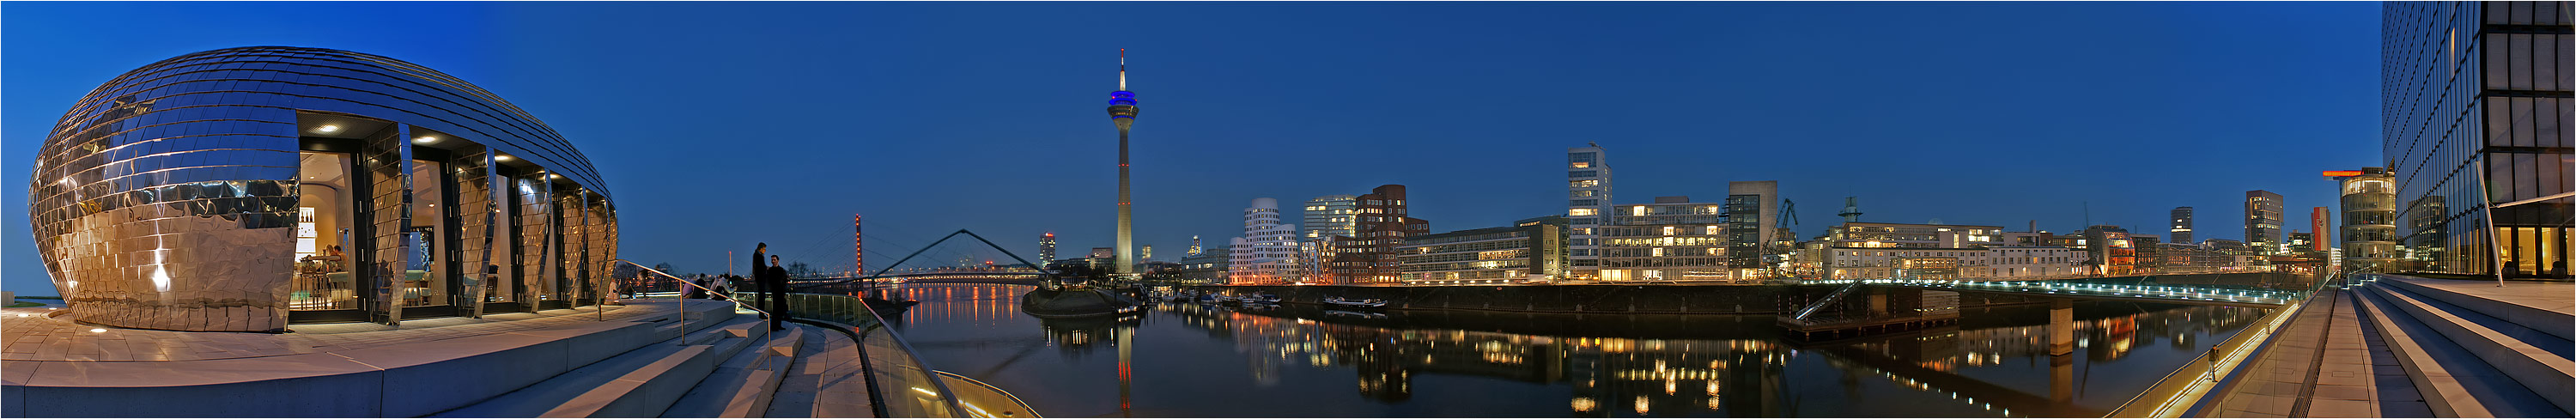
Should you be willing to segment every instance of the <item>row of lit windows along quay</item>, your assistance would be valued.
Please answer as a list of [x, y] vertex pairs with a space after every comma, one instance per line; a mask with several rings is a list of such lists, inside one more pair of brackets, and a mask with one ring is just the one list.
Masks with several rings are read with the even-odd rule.
[[2571, 197], [2571, 170], [2576, 170], [2576, 153], [2571, 153], [2571, 115], [2575, 115], [2576, 68], [2572, 68], [2570, 2], [2506, 2], [2391, 2], [2383, 4], [2383, 150], [2395, 180], [2400, 253], [2407, 262], [2400, 270], [2520, 277], [2565, 278], [2570, 274], [2568, 252], [2576, 243], [2569, 230], [2576, 221], [2576, 197]]
[[1550, 216], [1515, 221], [1512, 226], [1474, 229], [1408, 237], [1398, 248], [1403, 280], [1409, 284], [1464, 284], [1513, 282], [1531, 278], [1560, 278], [1566, 273], [1566, 217]]
[[614, 206], [590, 162], [541, 121], [479, 87], [415, 64], [356, 52], [290, 47], [241, 47], [188, 54], [146, 65], [102, 84], [63, 115], [35, 158], [29, 212], [40, 255], [65, 302], [90, 322], [121, 327], [194, 331], [281, 331], [291, 322], [399, 322], [404, 319], [560, 308], [588, 304], [604, 292], [618, 234]]

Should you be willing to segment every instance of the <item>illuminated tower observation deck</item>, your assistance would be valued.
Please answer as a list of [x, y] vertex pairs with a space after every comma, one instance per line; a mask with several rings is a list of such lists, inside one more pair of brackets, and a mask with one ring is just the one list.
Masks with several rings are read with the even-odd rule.
[[1131, 203], [1130, 199], [1128, 151], [1129, 147], [1128, 134], [1138, 110], [1133, 92], [1127, 91], [1124, 58], [1125, 52], [1123, 47], [1120, 52], [1119, 87], [1113, 93], [1107, 111], [1119, 132], [1118, 163], [1117, 221], [1116, 225], [1115, 252], [1113, 260], [1114, 272], [1122, 274], [1134, 273]]

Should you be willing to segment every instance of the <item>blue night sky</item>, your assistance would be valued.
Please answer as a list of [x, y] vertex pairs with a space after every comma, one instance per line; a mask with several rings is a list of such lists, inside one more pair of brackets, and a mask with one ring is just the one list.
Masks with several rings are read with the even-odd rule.
[[[2378, 4], [2374, 3], [357, 3], [8, 3], [0, 11], [0, 185], [26, 185], [34, 153], [58, 116], [90, 89], [122, 72], [178, 54], [233, 46], [288, 45], [344, 49], [404, 59], [477, 83], [543, 119], [594, 160], [619, 205], [625, 258], [698, 272], [719, 271], [725, 254], [765, 241], [820, 268], [847, 269], [851, 214], [867, 215], [872, 268], [957, 228], [970, 228], [1032, 258], [1038, 233], [1055, 231], [1067, 256], [1112, 243], [1115, 132], [1102, 108], [1115, 83], [1116, 49], [1126, 47], [1142, 113], [1133, 135], [1138, 240], [1173, 261], [1196, 234], [1215, 246], [1240, 233], [1240, 210], [1256, 197], [1276, 197], [1289, 207], [1320, 194], [1360, 194], [1379, 184], [1408, 184], [1413, 214], [1444, 232], [1563, 212], [1563, 149], [1595, 141], [1609, 149], [1620, 204], [1674, 194], [1716, 202], [1728, 181], [1775, 180], [1797, 205], [1802, 237], [1836, 222], [1843, 196], [1859, 196], [1868, 221], [2004, 225], [2067, 232], [2090, 220], [2159, 235], [2170, 207], [2196, 206], [2200, 238], [2240, 238], [2243, 191], [2263, 188], [2286, 195], [2293, 229], [2305, 229], [2307, 207], [2332, 205], [2334, 186], [2317, 172], [2378, 164]], [[0, 193], [0, 288], [31, 295], [53, 295], [27, 225], [25, 192]], [[992, 257], [958, 247], [933, 257]]]

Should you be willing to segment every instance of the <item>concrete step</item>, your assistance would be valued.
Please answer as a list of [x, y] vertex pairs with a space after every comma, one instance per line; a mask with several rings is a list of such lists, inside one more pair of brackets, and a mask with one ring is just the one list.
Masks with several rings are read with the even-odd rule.
[[[2407, 287], [2384, 287], [2367, 287], [2380, 293], [2380, 297], [2432, 329], [2450, 342], [2458, 345], [2563, 411], [2571, 410], [2570, 403], [2576, 399], [2576, 363], [2567, 356], [2570, 343], [2554, 336], [2415, 294]], [[2550, 346], [2548, 350], [2532, 345], [2534, 340]]]
[[[2510, 283], [2503, 287], [2488, 287], [2491, 282], [2431, 279], [2396, 275], [2378, 275], [2373, 284], [2394, 286], [2420, 296], [2463, 308], [2506, 322], [2554, 336], [2561, 341], [2576, 340], [2576, 314], [2562, 308], [2557, 310], [2514, 303], [2476, 294], [2489, 292], [2506, 294], [2521, 293], [2568, 293], [2564, 284], [2528, 283]], [[2470, 282], [2475, 282], [2475, 288], [2461, 286]]]
[[755, 417], [766, 411], [799, 347], [806, 338], [807, 327], [791, 327], [768, 337], [766, 342], [750, 347], [729, 358], [664, 412], [660, 417], [679, 418], [740, 418]]
[[430, 417], [649, 417], [658, 416], [683, 394], [712, 372], [717, 362], [750, 346], [755, 339], [732, 337], [746, 334], [766, 338], [766, 328], [757, 319], [734, 318], [728, 322], [656, 344], [649, 344], [597, 362], [589, 364], [481, 402], [438, 413]]
[[2422, 393], [2434, 415], [2440, 417], [2566, 417], [2566, 413], [2485, 361], [2466, 348], [2452, 341], [2426, 322], [2401, 309], [2388, 293], [2365, 286], [2359, 300], [2366, 315], [2418, 391]]

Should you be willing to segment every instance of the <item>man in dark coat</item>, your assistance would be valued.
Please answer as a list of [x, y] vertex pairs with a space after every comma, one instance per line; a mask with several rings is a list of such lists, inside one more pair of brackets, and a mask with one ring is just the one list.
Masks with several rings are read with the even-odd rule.
[[770, 310], [772, 314], [770, 323], [773, 331], [784, 330], [783, 323], [787, 315], [786, 303], [785, 305], [788, 283], [788, 275], [780, 264], [777, 256], [771, 255], [770, 265], [764, 273], [769, 278], [767, 283], [763, 283], [763, 288], [769, 290]]

